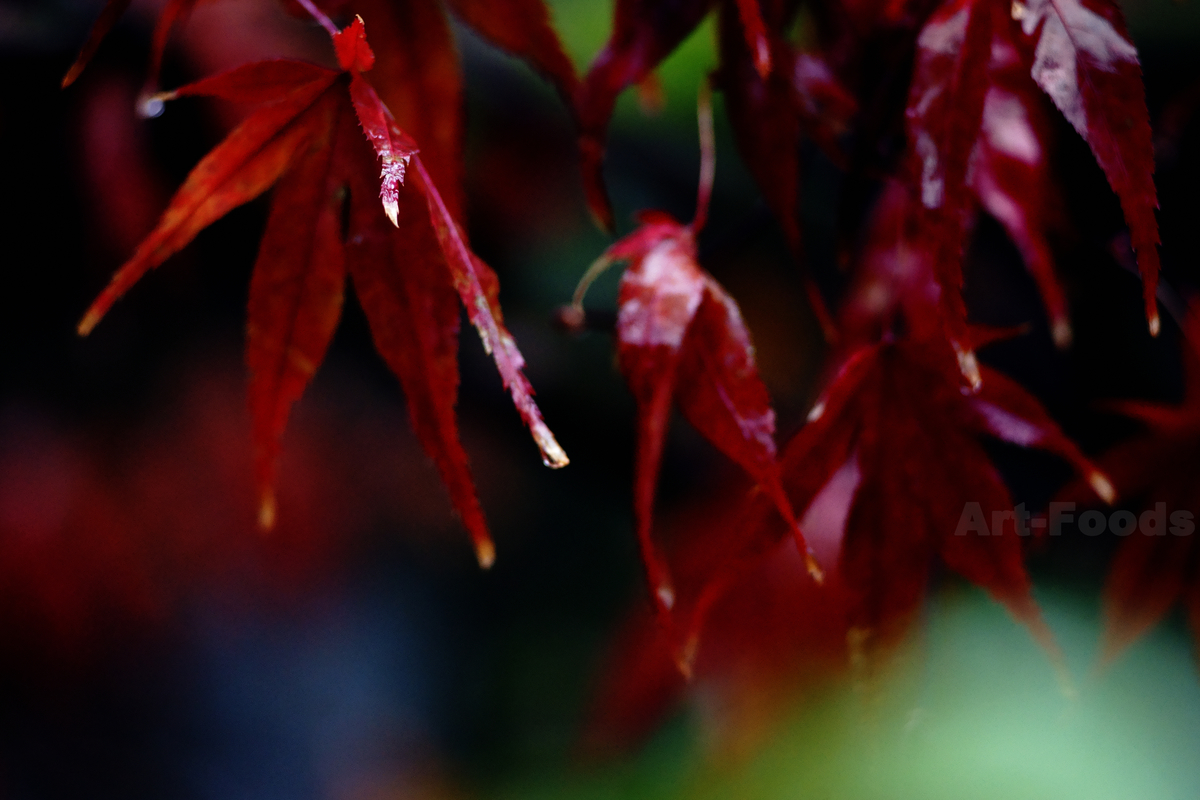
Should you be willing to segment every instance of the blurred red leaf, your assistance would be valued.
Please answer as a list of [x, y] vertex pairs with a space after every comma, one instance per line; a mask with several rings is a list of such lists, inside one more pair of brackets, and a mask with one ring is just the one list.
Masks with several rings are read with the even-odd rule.
[[[627, 750], [641, 743], [682, 699], [695, 700], [707, 737], [735, 755], [758, 743], [783, 714], [790, 713], [795, 692], [838, 673], [846, 665], [844, 593], [833, 574], [823, 586], [811, 581], [805, 560], [789, 543], [769, 542], [747, 530], [747, 506], [755, 502], [746, 493], [745, 481], [731, 480], [720, 491], [695, 500], [663, 521], [666, 540], [676, 544], [669, 550], [680, 595], [676, 614], [685, 617], [703, 616], [703, 640], [688, 658], [689, 681], [681, 674], [679, 643], [642, 604], [632, 609], [616, 633], [599, 668], [583, 744], [593, 754]], [[712, 592], [714, 575], [723, 580], [719, 592]]]
[[130, 5], [131, 0], [108, 0], [104, 8], [94, 24], [92, 29], [80, 52], [64, 77], [61, 84], [63, 88], [70, 86], [78, 78], [97, 51], [101, 43]]
[[[900, 638], [922, 598], [936, 559], [990, 593], [1027, 627], [1057, 661], [1060, 655], [1034, 601], [1022, 558], [1022, 545], [1014, 520], [1012, 499], [979, 441], [982, 435], [1055, 453], [1107, 493], [1104, 479], [1042, 409], [1040, 403], [1010, 379], [985, 367], [979, 393], [966, 392], [950, 349], [937, 339], [929, 341], [887, 341], [861, 349], [848, 360], [812, 412], [809, 422], [786, 447], [781, 462], [784, 485], [795, 507], [807, 509], [841, 470], [849, 469], [855, 479], [838, 485], [836, 504], [845, 509], [839, 573], [850, 594], [850, 618], [868, 647], [887, 649]], [[962, 524], [974, 508], [987, 526], [983, 531]]]
[[[721, 8], [719, 36], [720, 66], [716, 80], [722, 90], [738, 151], [782, 229], [789, 247], [797, 262], [803, 264], [798, 210], [800, 183], [800, 140], [803, 129], [813, 130], [816, 139], [831, 152], [836, 151], [836, 131], [853, 112], [854, 101], [819, 59], [811, 54], [799, 55], [778, 34], [762, 31], [762, 47], [768, 51], [774, 68], [764, 74], [755, 51], [750, 48], [743, 33], [744, 19], [739, 23], [739, 10], [726, 5]], [[835, 326], [817, 286], [809, 278], [805, 282], [811, 306], [829, 341], [836, 339]], [[783, 26], [784, 19], [768, 19], [772, 31]]]
[[[1195, 527], [1200, 515], [1200, 390], [1200, 312], [1194, 305], [1183, 324], [1182, 341], [1185, 393], [1182, 403], [1174, 406], [1138, 401], [1112, 402], [1108, 407], [1143, 424], [1145, 432], [1111, 449], [1099, 460], [1123, 500], [1138, 501], [1137, 525], [1120, 546], [1111, 565], [1104, 592], [1105, 627], [1099, 656], [1102, 663], [1110, 662], [1164, 618], [1175, 603], [1183, 601], [1194, 636], [1200, 642], [1200, 552], [1195, 543]], [[1061, 493], [1060, 500], [1087, 501], [1081, 487], [1072, 485]]]
[[1071, 328], [1063, 289], [1057, 277], [1047, 237], [1048, 232], [1061, 222], [1062, 213], [1057, 188], [1051, 180], [1048, 159], [1049, 136], [1047, 116], [1041, 96], [1029, 77], [1015, 40], [1015, 32], [1008, 26], [998, 26], [992, 42], [991, 61], [981, 127], [970, 166], [971, 187], [983, 207], [1002, 224], [1019, 251], [1041, 294], [1056, 345], [1064, 347], [1071, 342]]
[[[966, 311], [962, 296], [962, 255], [972, 208], [967, 183], [968, 162], [983, 120], [993, 29], [1006, 21], [1000, 18], [1000, 5], [979, 0], [947, 0], [928, 19], [917, 40], [917, 57], [908, 97], [907, 117], [911, 167], [918, 185], [922, 211], [921, 233], [932, 255], [933, 272], [942, 288], [941, 301], [946, 331], [960, 357], [966, 359], [969, 349], [965, 342]], [[972, 383], [979, 378], [963, 368]]]

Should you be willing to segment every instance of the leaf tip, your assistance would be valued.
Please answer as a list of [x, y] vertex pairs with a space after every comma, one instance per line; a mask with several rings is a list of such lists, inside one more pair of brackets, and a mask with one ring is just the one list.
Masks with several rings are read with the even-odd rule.
[[1117, 495], [1116, 489], [1107, 476], [1098, 470], [1093, 470], [1088, 476], [1088, 482], [1097, 495], [1108, 505], [1112, 505], [1116, 501]]
[[805, 560], [806, 569], [814, 581], [819, 585], [824, 585], [825, 579], [825, 574], [823, 570], [820, 566], [811, 550], [805, 546], [803, 553]]
[[1058, 350], [1066, 351], [1071, 347], [1073, 340], [1073, 331], [1070, 322], [1064, 317], [1059, 317], [1053, 321], [1051, 333], [1053, 341]]
[[375, 62], [375, 55], [367, 42], [365, 31], [365, 25], [361, 15], [356, 15], [354, 21], [342, 31], [334, 31], [331, 36], [338, 61], [343, 70], [361, 73], [372, 69]]
[[482, 538], [477, 540], [474, 544], [477, 561], [481, 569], [488, 570], [495, 564], [495, 548], [494, 544], [490, 538]]
[[274, 494], [270, 489], [263, 492], [260, 502], [257, 521], [260, 531], [267, 533], [274, 529], [276, 518], [276, 502]]
[[384, 158], [381, 174], [381, 182], [380, 197], [385, 213], [394, 226], [398, 228], [399, 194], [399, 188], [404, 182], [407, 168], [411, 155], [402, 155]]
[[102, 314], [93, 308], [88, 311], [78, 324], [76, 329], [77, 333], [80, 337], [84, 337], [88, 336], [101, 319]]
[[970, 395], [976, 393], [982, 388], [982, 379], [976, 355], [972, 349], [965, 349], [955, 342], [954, 348], [961, 374], [966, 379], [968, 386], [964, 391], [969, 390]]
[[765, 81], [769, 78], [772, 68], [772, 64], [770, 51], [768, 43], [765, 37], [756, 38], [755, 47], [754, 66], [760, 78]]
[[549, 468], [558, 469], [569, 465], [570, 461], [567, 455], [558, 443], [550, 429], [542, 421], [538, 420], [531, 425], [533, 435], [541, 453], [543, 462]]
[[683, 645], [678, 651], [675, 659], [677, 668], [684, 679], [689, 682], [691, 681], [694, 673], [694, 666], [696, 657], [698, 650], [699, 638], [698, 633], [693, 631], [688, 637]]

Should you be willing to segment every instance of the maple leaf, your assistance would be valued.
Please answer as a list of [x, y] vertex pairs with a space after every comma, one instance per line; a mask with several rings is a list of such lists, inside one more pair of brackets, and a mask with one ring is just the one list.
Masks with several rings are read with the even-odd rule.
[[[446, 4], [467, 24], [498, 47], [524, 59], [548, 78], [570, 105], [579, 81], [549, 20], [549, 15], [543, 0], [446, 0]], [[434, 3], [383, 3], [372, 0], [356, 0], [354, 7], [374, 20], [384, 20], [385, 35], [376, 37], [386, 42], [382, 72], [394, 75], [398, 72], [421, 72], [396, 68], [412, 58], [427, 63], [426, 76], [406, 75], [413, 85], [429, 80], [440, 84], [447, 103], [458, 97], [456, 69], [446, 69], [445, 58], [455, 59], [445, 21]], [[162, 58], [171, 33], [201, 0], [168, 0], [156, 21], [145, 88], [139, 107], [144, 115], [154, 116], [161, 112], [161, 101], [152, 96], [157, 90]], [[129, 6], [131, 0], [108, 0], [76, 59], [61, 84], [68, 87], [79, 77], [112, 27]], [[299, 0], [279, 0], [288, 13], [307, 19], [311, 14], [306, 6], [314, 6], [326, 14], [343, 11], [351, 0], [313, 0], [309, 5]], [[396, 52], [391, 45], [403, 42], [409, 52]], [[450, 121], [456, 114], [434, 115]], [[397, 105], [391, 105], [393, 111], [406, 118]]]
[[[675, 546], [670, 553], [679, 591], [677, 618], [705, 618], [702, 648], [694, 638], [673, 637], [641, 603], [631, 608], [609, 644], [608, 653], [597, 670], [597, 685], [584, 733], [584, 743], [593, 751], [627, 750], [641, 743], [688, 692], [706, 708], [699, 720], [718, 747], [746, 752], [775, 730], [773, 725], [785, 711], [778, 698], [792, 696], [797, 687], [841, 672], [846, 664], [844, 594], [833, 572], [822, 585], [811, 580], [804, 559], [787, 540], [765, 541], [746, 528], [748, 507], [754, 508], [757, 495], [747, 491], [746, 481], [734, 479], [664, 518], [662, 526]], [[713, 592], [713, 576], [727, 578], [718, 592]], [[822, 559], [821, 543], [809, 538]]]
[[[924, 593], [935, 558], [986, 590], [1026, 626], [1058, 663], [1062, 658], [1036, 606], [1024, 566], [1012, 499], [979, 441], [982, 435], [1055, 453], [1091, 479], [1098, 492], [1109, 493], [1105, 479], [1061, 432], [1035, 399], [1006, 377], [984, 366], [982, 387], [976, 394], [965, 393], [951, 353], [938, 339], [929, 342], [891, 341], [864, 348], [848, 361], [817, 405], [808, 423], [786, 447], [781, 462], [784, 485], [796, 508], [809, 508], [826, 490], [832, 493], [826, 500], [842, 509], [842, 539], [839, 573], [851, 594], [851, 619], [868, 651], [892, 646], [906, 628]], [[963, 530], [961, 524], [968, 509], [975, 509], [988, 528]]]
[[1030, 80], [1017, 46], [1013, 30], [1008, 26], [999, 26], [993, 37], [987, 89], [980, 129], [969, 165], [970, 187], [982, 207], [1002, 225], [1017, 248], [1037, 286], [1051, 324], [1052, 338], [1061, 349], [1071, 344], [1072, 334], [1064, 292], [1056, 274], [1046, 233], [1061, 220], [1059, 192], [1050, 177], [1048, 159], [1049, 126], [1041, 94]]
[[[835, 361], [839, 366], [800, 432], [787, 444], [780, 459], [781, 481], [794, 509], [802, 511], [801, 526], [816, 539], [840, 542], [837, 577], [846, 590], [852, 644], [870, 667], [900, 639], [924, 595], [934, 563], [938, 560], [989, 592], [1027, 626], [1061, 669], [1061, 657], [1033, 599], [1011, 497], [980, 442], [985, 436], [1050, 452], [1069, 462], [1104, 500], [1112, 500], [1112, 486], [1056, 425], [1034, 397], [1004, 375], [982, 366], [980, 387], [968, 389], [937, 317], [941, 290], [933, 275], [933, 255], [925, 244], [918, 201], [903, 183], [894, 182], [884, 191], [840, 323], [844, 338]], [[786, 535], [767, 503], [760, 499], [742, 527], [761, 531], [744, 546], [751, 555]], [[707, 593], [718, 596], [731, 581], [727, 568], [713, 573]], [[969, 346], [983, 345], [995, 335], [967, 328]], [[691, 623], [691, 636], [698, 635], [708, 608], [699, 607]], [[961, 527], [967, 509], [974, 511], [968, 522], [982, 521], [988, 533]]]
[[1129, 228], [1143, 282], [1145, 310], [1151, 334], [1157, 334], [1160, 324], [1155, 298], [1159, 268], [1156, 188], [1153, 181], [1154, 157], [1150, 125], [1137, 50], [1130, 39], [1119, 7], [1111, 0], [1096, 0], [1086, 4], [1078, 0], [1036, 0], [1027, 3], [1013, 2], [1013, 14], [1026, 36], [1037, 38], [1032, 55], [1031, 76], [1086, 141], [1120, 201]]
[[[1142, 273], [1147, 318], [1152, 334], [1160, 327], [1154, 298], [1158, 271], [1156, 207], [1151, 139], [1136, 51], [1127, 36], [1118, 10], [1104, 1], [1097, 12], [1073, 0], [1040, 0], [1028, 6], [1015, 2], [1008, 17], [1000, 4], [973, 0], [947, 0], [934, 11], [921, 30], [907, 110], [911, 168], [925, 212], [925, 235], [934, 254], [934, 272], [942, 289], [942, 312], [949, 337], [969, 378], [974, 381], [965, 344], [966, 311], [962, 298], [962, 254], [973, 211], [971, 184], [1010, 232], [1038, 282], [1061, 344], [1070, 339], [1061, 294], [1048, 268], [1048, 249], [1031, 224], [1035, 209], [1011, 202], [1018, 178], [1009, 166], [1006, 190], [999, 187], [995, 160], [987, 154], [1017, 142], [1019, 118], [999, 119], [1007, 110], [1012, 117], [1014, 94], [1028, 107], [1027, 90], [1017, 77], [1013, 57], [1017, 53], [1031, 77], [1087, 141], [1122, 204]], [[1045, 180], [1027, 136], [1021, 138], [1031, 170], [1024, 178], [1024, 192], [1034, 193]], [[1035, 49], [1016, 41], [1018, 24], [1025, 37], [1037, 36]], [[986, 174], [971, 176], [972, 170], [983, 168]]]
[[[78, 327], [81, 335], [89, 332], [118, 297], [217, 218], [278, 183], [252, 280], [247, 322], [247, 355], [261, 525], [271, 527], [275, 514], [273, 488], [281, 438], [291, 408], [322, 361], [340, 314], [347, 271], [354, 281], [377, 347], [405, 389], [414, 430], [437, 466], [485, 567], [493, 561], [494, 551], [474, 490], [454, 418], [457, 383], [458, 297], [495, 362], [514, 403], [550, 466], [564, 466], [568, 460], [542, 419], [523, 373], [523, 360], [500, 317], [495, 276], [472, 252], [410, 137], [401, 129], [362, 74], [376, 64], [361, 17], [341, 32], [306, 0], [299, 0], [329, 31], [341, 71], [293, 61], [258, 62], [178, 89], [168, 97], [206, 95], [260, 106], [195, 167], [175, 196], [157, 226], [92, 305]], [[411, 163], [418, 193], [399, 187]], [[346, 230], [341, 221], [348, 202]]]
[[583, 319], [582, 298], [593, 279], [615, 262], [630, 262], [619, 283], [616, 351], [619, 363], [638, 405], [638, 441], [635, 469], [634, 508], [639, 543], [660, 616], [667, 620], [675, 599], [672, 578], [652, 538], [653, 502], [664, 442], [673, 401], [694, 427], [753, 477], [790, 523], [814, 576], [820, 575], [779, 483], [774, 439], [775, 419], [766, 388], [759, 377], [748, 330], [735, 301], [698, 263], [695, 236], [705, 223], [715, 170], [715, 162], [710, 101], [707, 86], [700, 93], [701, 174], [696, 213], [691, 223], [684, 225], [660, 210], [640, 213], [641, 228], [610, 246], [582, 278], [574, 300], [574, 318]]
[[[1104, 591], [1104, 626], [1099, 661], [1107, 664], [1159, 622], [1177, 602], [1183, 602], [1194, 637], [1200, 642], [1200, 548], [1196, 546], [1195, 525], [1200, 514], [1200, 378], [1200, 311], [1194, 304], [1181, 325], [1185, 390], [1183, 401], [1177, 406], [1138, 401], [1112, 402], [1107, 407], [1142, 423], [1146, 432], [1114, 447], [1099, 460], [1123, 499], [1139, 502], [1137, 515], [1127, 510], [1129, 527], [1110, 567]], [[1060, 500], [1080, 501], [1086, 496], [1074, 485], [1061, 492]], [[1101, 533], [1094, 527], [1084, 533]]]
[[[908, 120], [913, 141], [913, 169], [920, 172], [919, 188], [922, 202], [910, 238], [939, 266], [938, 281], [955, 303], [948, 315], [961, 315], [961, 247], [980, 205], [1001, 223], [1020, 252], [1041, 293], [1056, 343], [1066, 347], [1072, 335], [1063, 290], [1056, 276], [1046, 232], [1056, 222], [1055, 189], [1050, 180], [1046, 156], [1048, 133], [1039, 93], [1027, 73], [1018, 50], [1014, 28], [1003, 23], [992, 26], [985, 73], [979, 84], [983, 92], [977, 127], [954, 128], [959, 113], [954, 83], [946, 78], [955, 57], [961, 60], [966, 21], [964, 6], [943, 6], [926, 24], [910, 97]], [[956, 341], [969, 372], [970, 360], [961, 343], [962, 329], [957, 328]], [[950, 162], [949, 154], [961, 160], [964, 146], [969, 148], [964, 172], [962, 161]], [[960, 187], [952, 196], [946, 192], [949, 185]], [[954, 325], [961, 326], [965, 318], [953, 316]], [[971, 104], [981, 101], [977, 94], [971, 94]]]
[[932, 256], [933, 272], [942, 288], [942, 313], [948, 335], [970, 382], [979, 383], [966, 340], [966, 310], [962, 295], [962, 257], [971, 208], [971, 198], [967, 185], [968, 164], [983, 118], [993, 31], [1001, 21], [998, 4], [979, 0], [951, 0], [941, 5], [926, 22], [917, 40], [917, 54], [906, 113], [913, 171], [924, 215], [923, 233]]

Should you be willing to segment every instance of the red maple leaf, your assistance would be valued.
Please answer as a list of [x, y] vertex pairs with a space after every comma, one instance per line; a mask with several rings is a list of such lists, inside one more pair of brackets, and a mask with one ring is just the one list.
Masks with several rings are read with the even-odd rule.
[[[805, 561], [787, 539], [775, 543], [752, 537], [764, 550], [744, 549], [749, 540], [735, 532], [746, 530], [747, 506], [754, 503], [743, 480], [730, 480], [717, 491], [696, 499], [661, 522], [669, 540], [677, 544], [671, 553], [679, 594], [676, 617], [705, 616], [702, 647], [672, 636], [641, 603], [633, 607], [617, 631], [597, 672], [597, 687], [583, 738], [587, 749], [597, 752], [625, 750], [640, 743], [687, 693], [699, 699], [705, 710], [700, 719], [719, 746], [742, 750], [757, 743], [792, 706], [779, 700], [793, 695], [797, 688], [837, 674], [846, 667], [846, 627], [844, 593], [834, 572], [822, 585], [811, 580]], [[712, 578], [717, 573], [728, 580], [714, 593]], [[821, 542], [812, 541], [822, 558]]]
[[971, 189], [979, 204], [1004, 227], [1037, 285], [1050, 322], [1053, 340], [1061, 348], [1071, 343], [1071, 326], [1064, 292], [1056, 273], [1047, 233], [1061, 223], [1061, 204], [1056, 184], [1052, 181], [1048, 159], [1050, 142], [1046, 105], [1035, 85], [1029, 80], [1028, 70], [1020, 54], [1013, 29], [1004, 25], [994, 32], [981, 125], [968, 168]]
[[[157, 226], [91, 307], [78, 327], [86, 335], [120, 295], [223, 214], [278, 183], [251, 284], [247, 329], [247, 361], [251, 372], [250, 401], [263, 526], [271, 527], [275, 514], [273, 488], [280, 442], [290, 409], [323, 358], [339, 317], [347, 271], [354, 280], [377, 347], [406, 390], [413, 427], [435, 463], [474, 542], [481, 565], [490, 565], [494, 552], [457, 433], [454, 411], [457, 389], [456, 345], [459, 321], [456, 292], [549, 466], [563, 466], [568, 460], [541, 418], [522, 370], [523, 360], [500, 315], [495, 274], [473, 254], [411, 139], [398, 125], [362, 74], [376, 64], [361, 17], [341, 33], [313, 7], [308, 7], [330, 32], [342, 72], [291, 60], [255, 63], [185, 86], [168, 96], [205, 95], [260, 106], [192, 170]], [[410, 163], [418, 193], [400, 187]]]
[[[1032, 597], [1013, 500], [980, 441], [985, 437], [1051, 452], [1072, 464], [1104, 499], [1111, 500], [1112, 486], [1063, 433], [1034, 397], [1002, 374], [983, 366], [976, 389], [966, 385], [936, 315], [940, 292], [932, 271], [933, 254], [923, 245], [917, 202], [901, 183], [893, 183], [881, 198], [864, 256], [845, 305], [840, 327], [845, 337], [836, 372], [799, 433], [786, 446], [780, 460], [781, 481], [794, 509], [803, 510], [801, 525], [813, 538], [841, 542], [837, 577], [848, 593], [849, 620], [866, 655], [888, 652], [908, 627], [938, 561], [985, 589], [1023, 623], [1060, 664], [1058, 651]], [[745, 552], [760, 552], [784, 534], [769, 506], [760, 499], [743, 527], [761, 532], [746, 539]], [[731, 559], [710, 578], [714, 595], [733, 580], [726, 572], [746, 566]], [[996, 335], [968, 328], [971, 345], [986, 343]], [[708, 608], [699, 604], [690, 631], [697, 636]]]
[[758, 374], [750, 335], [735, 301], [698, 263], [695, 236], [705, 223], [716, 168], [710, 103], [706, 86], [700, 99], [701, 173], [696, 215], [686, 226], [660, 210], [640, 213], [641, 228], [610, 246], [584, 277], [575, 295], [574, 316], [583, 319], [582, 298], [591, 281], [614, 262], [630, 262], [620, 281], [618, 300], [617, 359], [638, 404], [638, 431], [634, 494], [634, 507], [638, 540], [660, 616], [667, 621], [676, 596], [670, 573], [652, 538], [653, 501], [672, 404], [676, 404], [691, 424], [754, 479], [789, 522], [814, 576], [820, 575], [780, 484], [774, 439], [775, 417], [765, 385]]
[[1088, 144], [1122, 205], [1143, 280], [1144, 301], [1151, 334], [1156, 334], [1160, 326], [1155, 297], [1159, 268], [1159, 236], [1155, 210], [1159, 206], [1153, 178], [1154, 153], [1139, 60], [1119, 7], [1113, 0], [1034, 0], [1028, 3], [1014, 2], [1012, 14], [1026, 36], [1036, 39], [1030, 69], [1033, 78]]

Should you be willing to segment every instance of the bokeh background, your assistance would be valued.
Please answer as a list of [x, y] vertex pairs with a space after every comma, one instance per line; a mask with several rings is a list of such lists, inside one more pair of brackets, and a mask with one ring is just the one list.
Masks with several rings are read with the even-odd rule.
[[[400, 389], [373, 350], [363, 314], [349, 301], [332, 350], [294, 416], [284, 445], [279, 528], [266, 538], [255, 531], [242, 343], [246, 289], [267, 207], [261, 199], [230, 214], [132, 291], [86, 341], [73, 334], [78, 316], [153, 223], [174, 188], [236, 118], [218, 105], [182, 100], [151, 121], [133, 114], [158, 2], [136, 2], [75, 88], [57, 86], [102, 4], [96, 0], [1, 0], [0, 14], [0, 196], [4, 287], [0, 300], [0, 798], [946, 797], [1179, 798], [1200, 796], [1200, 685], [1182, 617], [1174, 616], [1105, 672], [1094, 671], [1102, 578], [1116, 539], [1067, 533], [1030, 554], [1040, 597], [1078, 682], [1071, 700], [1031, 638], [977, 590], [943, 575], [895, 676], [867, 698], [848, 680], [823, 600], [784, 553], [718, 610], [690, 687], [674, 674], [640, 621], [647, 607], [629, 512], [634, 411], [603, 330], [567, 336], [550, 323], [586, 267], [610, 241], [591, 224], [584, 206], [569, 117], [552, 90], [524, 66], [455, 25], [466, 78], [469, 226], [477, 249], [500, 273], [504, 308], [547, 419], [573, 460], [568, 470], [545, 471], [472, 330], [462, 335], [461, 427], [499, 552], [495, 568], [481, 573], [435, 473], [409, 431]], [[1170, 322], [1157, 342], [1146, 335], [1136, 278], [1122, 261], [1120, 210], [1085, 146], [1060, 119], [1054, 152], [1068, 221], [1055, 247], [1071, 298], [1077, 345], [1065, 354], [1053, 349], [1033, 285], [997, 223], [981, 220], [969, 258], [968, 301], [980, 322], [1031, 325], [1030, 334], [992, 349], [985, 357], [1029, 386], [1090, 454], [1136, 431], [1101, 408], [1103, 399], [1180, 397], [1179, 335]], [[718, 174], [701, 260], [742, 304], [785, 437], [798, 428], [816, 392], [825, 348], [783, 241], [737, 157], [717, 97]], [[1185, 300], [1197, 286], [1200, 245], [1200, 9], [1194, 1], [1138, 0], [1124, 4], [1143, 61], [1155, 134], [1167, 284]], [[622, 233], [641, 207], [691, 215], [697, 176], [695, 87], [715, 63], [712, 23], [705, 24], [660, 68], [660, 93], [628, 91], [616, 109], [607, 172]], [[168, 54], [167, 86], [261, 56], [323, 56], [321, 35], [264, 0], [217, 0], [201, 5]], [[659, 494], [663, 538], [680, 550], [705, 541], [740, 486], [736, 471], [682, 423], [671, 429]], [[855, 239], [872, 187], [848, 186], [823, 154], [805, 148], [803, 206], [809, 266], [831, 300], [845, 285], [839, 257]], [[607, 38], [613, 5], [602, 0], [554, 0], [555, 25], [581, 71]], [[1016, 499], [1041, 508], [1069, 475], [1050, 458], [995, 448]], [[590, 307], [613, 310], [616, 272], [591, 289]]]

